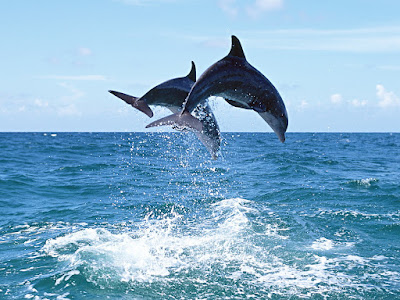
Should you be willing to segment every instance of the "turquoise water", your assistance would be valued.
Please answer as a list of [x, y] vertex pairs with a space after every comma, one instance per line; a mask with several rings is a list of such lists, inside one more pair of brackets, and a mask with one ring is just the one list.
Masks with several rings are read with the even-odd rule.
[[400, 299], [400, 134], [288, 133], [286, 144], [281, 144], [272, 133], [223, 133], [222, 158], [214, 162], [193, 135], [179, 133], [0, 133], [0, 299], [396, 299]]

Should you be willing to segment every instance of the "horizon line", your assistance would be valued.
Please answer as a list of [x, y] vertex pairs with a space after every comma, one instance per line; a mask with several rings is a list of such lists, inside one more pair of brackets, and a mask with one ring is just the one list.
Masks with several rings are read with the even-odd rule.
[[[51, 131], [0, 131], [0, 135], [2, 133], [153, 133], [159, 134], [172, 133], [184, 133], [179, 131], [57, 131], [59, 130]], [[376, 133], [399, 134], [400, 131], [290, 131], [285, 134], [302, 133], [310, 133], [314, 134], [319, 133], [333, 133], [337, 134], [346, 133], [369, 133], [367, 134]], [[257, 133], [274, 134], [274, 132], [254, 131], [221, 131], [221, 133]]]

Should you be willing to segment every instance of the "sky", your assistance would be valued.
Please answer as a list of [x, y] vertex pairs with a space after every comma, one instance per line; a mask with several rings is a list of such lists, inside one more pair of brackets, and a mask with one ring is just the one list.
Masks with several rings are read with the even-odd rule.
[[[27, 131], [164, 131], [168, 128], [144, 129], [148, 123], [170, 113], [164, 108], [155, 108], [152, 120], [107, 92], [112, 89], [139, 97], [157, 84], [172, 78], [185, 76], [189, 72], [192, 59], [196, 64], [198, 76], [211, 65], [226, 55], [230, 51], [231, 35], [236, 35], [241, 41], [247, 60], [273, 83], [284, 100], [289, 116], [288, 132], [400, 132], [400, 0], [344, 0], [328, 1], [306, 0], [186, 0], [16, 0], [0, 2], [0, 132]], [[233, 107], [217, 97], [209, 100], [222, 131], [243, 131], [272, 132], [271, 128], [254, 112]]]

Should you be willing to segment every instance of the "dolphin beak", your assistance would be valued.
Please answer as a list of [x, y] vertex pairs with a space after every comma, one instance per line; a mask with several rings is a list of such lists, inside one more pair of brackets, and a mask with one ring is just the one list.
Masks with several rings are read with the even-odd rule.
[[280, 141], [283, 143], [285, 142], [285, 133], [288, 125], [288, 121], [286, 115], [287, 114], [283, 114], [283, 117], [277, 117], [268, 112], [259, 112], [258, 114], [267, 122], [276, 134]]
[[279, 133], [281, 134], [277, 134], [280, 141], [283, 143], [285, 142], [285, 133]]
[[287, 113], [285, 112], [282, 116], [278, 117], [279, 123], [279, 125], [274, 128], [273, 129], [277, 135], [279, 139], [282, 143], [284, 143], [286, 138], [285, 135], [288, 126], [288, 122]]

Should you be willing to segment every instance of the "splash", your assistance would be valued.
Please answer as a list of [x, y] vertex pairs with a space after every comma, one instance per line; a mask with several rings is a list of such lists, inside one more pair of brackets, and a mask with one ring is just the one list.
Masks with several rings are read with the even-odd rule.
[[[368, 273], [361, 278], [358, 273], [373, 268], [376, 260], [385, 261], [385, 257], [368, 258], [346, 253], [346, 249], [355, 245], [345, 244], [324, 238], [319, 238], [304, 248], [294, 245], [290, 238], [290, 229], [272, 212], [258, 207], [256, 203], [245, 199], [235, 198], [219, 201], [209, 205], [207, 213], [192, 220], [177, 212], [171, 211], [163, 217], [153, 218], [150, 212], [138, 227], [128, 228], [123, 232], [117, 232], [111, 228], [88, 228], [48, 240], [42, 250], [44, 255], [56, 258], [64, 268], [55, 278], [54, 285], [59, 287], [68, 286], [80, 277], [103, 290], [116, 290], [141, 296], [158, 297], [167, 292], [174, 297], [185, 295], [189, 297], [247, 297], [252, 298], [281, 296], [285, 297], [292, 296], [308, 298], [313, 295], [327, 296], [332, 295], [346, 295], [347, 291], [372, 290], [376, 287], [364, 283]], [[384, 278], [399, 283], [400, 275], [394, 272]], [[340, 253], [333, 256], [332, 249]], [[151, 290], [151, 295], [144, 293]]]
[[70, 269], [80, 270], [88, 276], [90, 281], [104, 287], [111, 282], [151, 282], [155, 280], [161, 280], [173, 274], [201, 269], [208, 264], [209, 266], [222, 258], [224, 254], [226, 260], [235, 259], [240, 261], [240, 257], [236, 257], [245, 244], [242, 235], [249, 225], [249, 221], [245, 213], [256, 211], [245, 206], [249, 201], [242, 199], [227, 199], [212, 205], [212, 218], [203, 220], [203, 224], [190, 228], [192, 224], [185, 224], [180, 214], [176, 213], [165, 218], [150, 219], [151, 212], [138, 230], [133, 232], [115, 233], [103, 228], [88, 228], [47, 241], [43, 249], [44, 253], [70, 264]]

